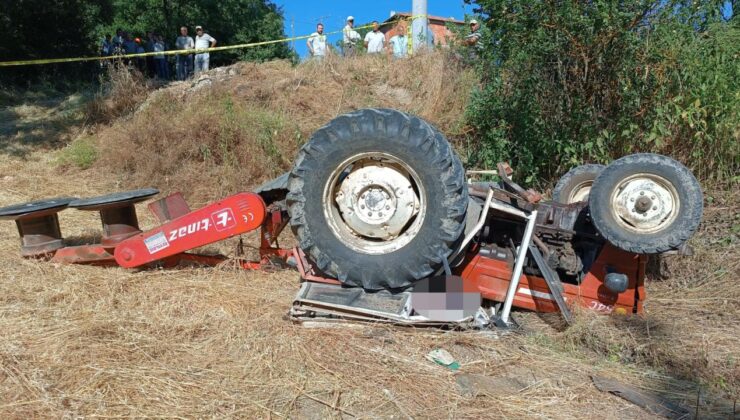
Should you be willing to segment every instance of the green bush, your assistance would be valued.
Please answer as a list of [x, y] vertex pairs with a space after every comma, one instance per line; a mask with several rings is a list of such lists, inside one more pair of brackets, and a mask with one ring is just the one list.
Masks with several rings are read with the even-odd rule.
[[92, 166], [97, 159], [98, 155], [96, 146], [93, 138], [89, 137], [82, 137], [73, 141], [59, 152], [58, 163], [62, 166], [75, 166], [81, 169], [86, 169]]
[[475, 129], [469, 152], [469, 166], [492, 167], [499, 160], [510, 161], [525, 182], [543, 178], [548, 181], [583, 162], [606, 162], [629, 153], [654, 152], [670, 155], [689, 165], [701, 179], [727, 181], [740, 171], [738, 116], [740, 68], [737, 64], [739, 40], [737, 19], [723, 17], [720, 9], [722, 2], [711, 1], [698, 4], [655, 0], [630, 2], [601, 1], [589, 2], [547, 2], [480, 0], [479, 5], [491, 35], [485, 39], [488, 48], [478, 64], [484, 84], [473, 96], [467, 114], [468, 123]]

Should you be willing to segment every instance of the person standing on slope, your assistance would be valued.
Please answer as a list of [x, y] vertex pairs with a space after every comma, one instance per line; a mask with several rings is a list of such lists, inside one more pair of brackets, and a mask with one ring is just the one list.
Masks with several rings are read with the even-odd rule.
[[[176, 57], [176, 67], [177, 79], [181, 81], [189, 77], [192, 72], [193, 54], [178, 54]], [[180, 35], [176, 39], [176, 48], [179, 50], [190, 50], [195, 48], [195, 44], [193, 38], [188, 35], [188, 28], [184, 26], [180, 28]]]
[[353, 29], [354, 25], [354, 16], [348, 16], [346, 20], [347, 24], [343, 29], [343, 40], [342, 45], [345, 58], [346, 57], [352, 57], [356, 55], [356, 47], [355, 43], [360, 39], [360, 35]]
[[[217, 42], [216, 39], [205, 33], [202, 26], [196, 26], [195, 49], [205, 49], [215, 47]], [[195, 59], [195, 73], [197, 73], [209, 70], [209, 61], [210, 57], [208, 52], [205, 52], [196, 54]]]
[[367, 33], [364, 39], [364, 44], [368, 54], [379, 54], [384, 50], [385, 46], [385, 34], [379, 30], [379, 25], [377, 21], [373, 21], [372, 26], [373, 30]]
[[307, 45], [310, 53], [312, 57], [316, 58], [321, 59], [326, 56], [327, 44], [326, 45], [327, 38], [323, 33], [324, 29], [324, 25], [322, 23], [318, 23], [316, 32], [311, 34], [307, 41]]

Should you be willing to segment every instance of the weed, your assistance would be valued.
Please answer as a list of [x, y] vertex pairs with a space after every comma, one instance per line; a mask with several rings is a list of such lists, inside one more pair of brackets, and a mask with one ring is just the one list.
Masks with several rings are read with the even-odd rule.
[[61, 167], [74, 166], [83, 169], [88, 169], [94, 164], [98, 156], [94, 138], [88, 137], [80, 137], [69, 144], [58, 152], [57, 162]]

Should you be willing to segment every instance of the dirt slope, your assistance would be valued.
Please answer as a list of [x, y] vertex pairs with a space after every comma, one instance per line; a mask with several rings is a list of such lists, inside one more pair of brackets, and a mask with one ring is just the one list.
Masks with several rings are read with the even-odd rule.
[[478, 84], [473, 72], [447, 60], [443, 54], [431, 54], [389, 63], [385, 58], [364, 57], [348, 61], [335, 58], [294, 67], [287, 62], [279, 61], [260, 64], [244, 63], [211, 71], [209, 75], [194, 82], [177, 83], [150, 96], [134, 116], [117, 122], [97, 134], [101, 157], [99, 165], [121, 176], [124, 183], [133, 186], [149, 183], [165, 190], [181, 190], [191, 199], [199, 203], [252, 187], [289, 169], [298, 149], [316, 129], [342, 113], [361, 108], [384, 107], [404, 110], [424, 117], [452, 139], [459, 137], [463, 129], [462, 118], [471, 90]]

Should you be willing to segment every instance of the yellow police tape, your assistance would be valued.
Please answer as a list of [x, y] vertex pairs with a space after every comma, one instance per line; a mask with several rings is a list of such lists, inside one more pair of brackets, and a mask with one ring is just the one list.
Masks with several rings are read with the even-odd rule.
[[[311, 35], [299, 36], [274, 40], [217, 47], [202, 49], [174, 50], [160, 52], [138, 53], [132, 54], [89, 57], [62, 58], [54, 59], [21, 60], [13, 61], [0, 62], [0, 67], [49, 64], [76, 62], [96, 61], [122, 59], [154, 56], [173, 55], [198, 54], [254, 47], [311, 38]], [[414, 20], [428, 16], [426, 15], [414, 15], [405, 20]], [[341, 30], [325, 33], [325, 36], [343, 33], [343, 29]], [[371, 28], [372, 24], [353, 28], [353, 30]], [[382, 22], [379, 26], [394, 24], [397, 22]]]

